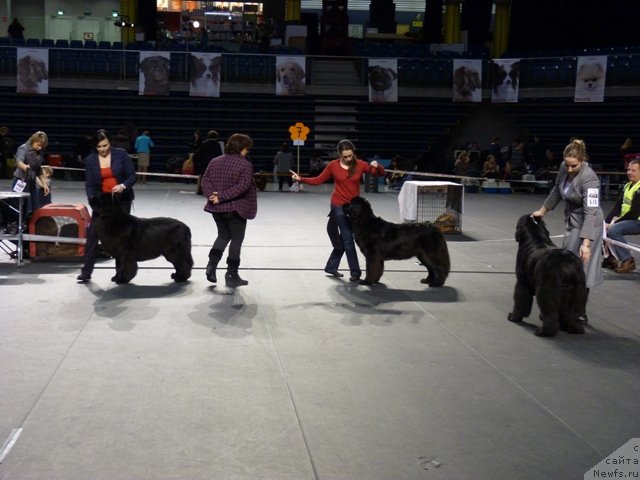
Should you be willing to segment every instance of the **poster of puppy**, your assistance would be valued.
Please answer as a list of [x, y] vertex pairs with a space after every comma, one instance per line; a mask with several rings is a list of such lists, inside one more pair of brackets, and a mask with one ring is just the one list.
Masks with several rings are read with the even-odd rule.
[[190, 96], [220, 97], [220, 82], [221, 62], [222, 56], [218, 53], [205, 53], [195, 52], [190, 55]]
[[372, 58], [368, 63], [369, 102], [374, 103], [398, 102], [398, 76], [397, 59], [391, 58], [376, 59]]
[[28, 94], [48, 94], [48, 49], [41, 49], [17, 48], [17, 93]]
[[578, 56], [574, 102], [603, 102], [605, 89], [606, 76], [607, 56]]
[[482, 61], [479, 59], [453, 59], [453, 102], [481, 102], [481, 81]]
[[140, 51], [139, 78], [139, 95], [169, 95], [170, 87], [169, 77], [170, 69], [169, 52]]
[[305, 95], [305, 90], [306, 58], [302, 56], [289, 57], [283, 56], [276, 56], [276, 95], [280, 96], [299, 95]]
[[520, 59], [493, 59], [490, 64], [491, 70], [492, 96], [492, 103], [518, 102], [520, 67]]

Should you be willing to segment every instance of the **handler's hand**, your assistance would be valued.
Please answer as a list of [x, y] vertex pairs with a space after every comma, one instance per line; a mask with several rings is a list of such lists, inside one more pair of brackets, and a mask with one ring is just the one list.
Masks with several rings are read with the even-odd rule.
[[372, 160], [374, 161], [371, 161], [370, 166], [374, 168], [378, 168], [379, 165], [377, 161], [376, 160]]
[[589, 261], [591, 254], [590, 247], [587, 246], [583, 244], [580, 247], [579, 253], [580, 259], [581, 259], [583, 263], [587, 263]]
[[292, 170], [290, 170], [290, 172], [292, 175], [292, 179], [297, 182], [301, 181], [300, 180], [300, 178], [299, 174], [298, 174]]
[[537, 210], [531, 213], [532, 216], [537, 218], [541, 218], [543, 217], [545, 213], [544, 214], [542, 210]]
[[210, 201], [214, 204], [218, 204], [219, 202], [218, 192], [213, 192], [209, 198]]

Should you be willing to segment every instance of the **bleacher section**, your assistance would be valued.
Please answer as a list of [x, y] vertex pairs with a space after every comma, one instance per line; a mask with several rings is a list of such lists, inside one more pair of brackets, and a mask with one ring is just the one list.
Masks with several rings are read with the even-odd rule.
[[[364, 45], [361, 52], [375, 57], [401, 53], [417, 57], [398, 57], [399, 99], [397, 103], [369, 103], [367, 95], [366, 57], [347, 57], [342, 60], [353, 62], [358, 75], [356, 88], [342, 92], [339, 83], [318, 89], [313, 77], [314, 65], [321, 57], [307, 56], [307, 96], [277, 97], [269, 86], [274, 83], [276, 55], [268, 55], [222, 52], [221, 85], [239, 85], [217, 98], [189, 97], [187, 92], [190, 66], [186, 51], [171, 47], [171, 83], [178, 87], [165, 97], [139, 96], [131, 84], [138, 81], [138, 52], [152, 47], [142, 41], [124, 46], [118, 42], [69, 42], [41, 40], [40, 45], [49, 47], [49, 95], [17, 95], [11, 82], [4, 82], [0, 90], [0, 98], [5, 106], [2, 124], [10, 127], [12, 137], [19, 141], [38, 129], [46, 131], [51, 137], [50, 153], [71, 155], [76, 142], [87, 129], [107, 128], [113, 132], [130, 122], [140, 129], [149, 129], [156, 144], [152, 157], [152, 171], [163, 171], [169, 158], [185, 156], [193, 130], [216, 128], [224, 138], [235, 132], [246, 132], [254, 138], [255, 146], [251, 154], [257, 169], [270, 171], [272, 158], [282, 142], [288, 140], [289, 125], [301, 122], [310, 127], [312, 135], [301, 150], [301, 164], [306, 165], [316, 149], [325, 150], [334, 140], [348, 136], [358, 143], [362, 157], [378, 155], [385, 159], [397, 154], [412, 160], [428, 145], [440, 142], [473, 114], [480, 104], [456, 103], [451, 101], [452, 55], [439, 52], [433, 55], [422, 46], [410, 45], [399, 51], [386, 46]], [[573, 103], [572, 88], [575, 82], [576, 54], [608, 54], [607, 87], [640, 88], [640, 51], [630, 48], [596, 52], [565, 52], [555, 57], [522, 57], [519, 103], [491, 104], [486, 92], [482, 104], [512, 118], [524, 135], [541, 134], [558, 157], [571, 135], [585, 138], [593, 161], [605, 168], [619, 170], [618, 149], [625, 137], [637, 137], [637, 119], [640, 114], [640, 99], [632, 93], [628, 95], [606, 96], [604, 103]], [[13, 79], [16, 73], [16, 47], [0, 41], [0, 78]], [[476, 58], [483, 58], [483, 85], [489, 85], [488, 60], [483, 51]], [[314, 115], [320, 98], [325, 106], [324, 117]], [[93, 90], [93, 79], [112, 83]], [[126, 89], [116, 88], [116, 82], [130, 81]], [[554, 90], [554, 95], [539, 97], [545, 89]], [[321, 142], [312, 136], [320, 130], [324, 138]], [[79, 88], [59, 88], [68, 81]], [[326, 110], [327, 101], [336, 106], [335, 111]], [[342, 115], [347, 122], [335, 122]], [[250, 89], [258, 84], [262, 89]]]

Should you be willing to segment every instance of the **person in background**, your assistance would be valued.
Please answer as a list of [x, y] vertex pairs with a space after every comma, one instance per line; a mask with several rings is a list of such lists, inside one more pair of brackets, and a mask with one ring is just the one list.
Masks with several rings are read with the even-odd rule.
[[132, 203], [134, 199], [133, 186], [136, 182], [136, 174], [134, 165], [129, 155], [124, 149], [112, 148], [110, 136], [107, 130], [101, 129], [96, 132], [94, 139], [96, 152], [85, 158], [85, 189], [89, 203], [92, 207], [92, 213], [91, 222], [88, 229], [85, 247], [84, 264], [77, 279], [81, 283], [89, 281], [93, 271], [97, 254], [98, 237], [93, 226], [100, 213], [98, 208], [100, 196], [104, 193], [121, 194], [121, 205], [125, 212], [130, 213]]
[[295, 172], [291, 171], [293, 180], [304, 184], [319, 185], [333, 178], [334, 188], [330, 202], [330, 211], [327, 229], [333, 248], [324, 269], [325, 273], [337, 277], [344, 277], [338, 270], [342, 256], [345, 252], [350, 270], [350, 281], [354, 282], [359, 281], [361, 274], [353, 235], [350, 223], [343, 211], [343, 206], [360, 194], [360, 186], [364, 174], [375, 174], [384, 176], [386, 172], [375, 160], [369, 164], [357, 158], [354, 144], [350, 141], [345, 139], [340, 141], [337, 145], [338, 158], [331, 161], [317, 177], [310, 177], [304, 178]]
[[[144, 130], [142, 134], [136, 138], [135, 145], [135, 149], [138, 156], [138, 172], [145, 173], [149, 171], [151, 149], [155, 145], [150, 137], [150, 133], [148, 130]], [[145, 184], [147, 181], [147, 175], [141, 175], [141, 183]]]
[[293, 155], [290, 150], [289, 144], [284, 141], [273, 159], [274, 169], [274, 173], [277, 177], [278, 181], [278, 187], [279, 191], [283, 191], [283, 184], [286, 179], [289, 187], [292, 187], [292, 180], [289, 174], [291, 169], [293, 168]]
[[[587, 290], [598, 285], [602, 282], [602, 274], [601, 265], [603, 238], [603, 214], [600, 204], [600, 180], [587, 161], [588, 156], [585, 143], [580, 139], [573, 139], [565, 148], [563, 154], [564, 161], [560, 166], [555, 184], [542, 206], [532, 213], [533, 217], [542, 217], [549, 211], [554, 209], [561, 200], [565, 200], [565, 233], [563, 247], [578, 256], [583, 263], [586, 276], [586, 282]], [[581, 312], [579, 319], [581, 323], [588, 323], [586, 312]]]
[[500, 174], [497, 162], [494, 155], [491, 154], [487, 156], [483, 166], [482, 176], [485, 178], [498, 179], [500, 178]]
[[[625, 235], [640, 235], [640, 159], [630, 160], [627, 170], [628, 181], [624, 186], [615, 204], [605, 219], [605, 224], [608, 238], [626, 244]], [[613, 245], [608, 245], [609, 250], [615, 255], [610, 255], [603, 260], [603, 267], [613, 269], [618, 273], [626, 273], [633, 272], [636, 268], [635, 260], [630, 251], [626, 248]]]
[[195, 153], [200, 147], [203, 142], [203, 138], [202, 137], [201, 132], [198, 128], [193, 132], [193, 136], [192, 140], [188, 143], [188, 153]]
[[45, 132], [37, 131], [31, 136], [27, 142], [19, 146], [15, 154], [16, 164], [16, 169], [13, 175], [13, 181], [11, 187], [12, 191], [28, 193], [31, 195], [27, 198], [26, 206], [25, 219], [29, 216], [38, 203], [36, 177], [39, 177], [43, 186], [43, 194], [48, 196], [49, 190], [45, 176], [43, 175], [41, 167], [43, 163], [43, 150], [48, 144], [48, 138]]
[[7, 152], [7, 146], [6, 141], [9, 130], [5, 125], [0, 128], [0, 178], [7, 178], [8, 173], [7, 170], [7, 161], [8, 157]]
[[195, 152], [193, 156], [194, 170], [194, 174], [198, 176], [196, 188], [196, 195], [202, 195], [203, 193], [201, 187], [201, 178], [209, 163], [212, 159], [222, 155], [223, 153], [221, 146], [220, 147], [219, 135], [216, 130], [210, 130], [207, 135], [207, 139], [203, 141]]
[[[34, 211], [39, 208], [52, 203], [51, 189], [51, 185], [53, 174], [53, 170], [49, 165], [44, 165], [41, 167], [42, 171], [42, 177], [36, 177], [36, 192], [37, 200], [34, 206]], [[48, 193], [45, 194], [45, 186], [47, 187]], [[43, 177], [45, 181], [43, 184]]]
[[201, 180], [202, 191], [207, 200], [204, 210], [212, 215], [217, 227], [217, 236], [209, 253], [209, 259], [206, 269], [206, 279], [213, 283], [217, 283], [216, 268], [228, 244], [229, 246], [225, 283], [227, 287], [233, 288], [249, 284], [240, 277], [238, 271], [241, 258], [241, 249], [245, 234], [248, 220], [255, 218], [257, 211], [257, 191], [253, 178], [253, 167], [247, 157], [254, 141], [247, 135], [235, 133], [227, 141], [224, 154], [212, 159], [208, 164]]
[[8, 28], [8, 34], [11, 39], [24, 39], [24, 28], [19, 21], [18, 18], [14, 18], [12, 22]]

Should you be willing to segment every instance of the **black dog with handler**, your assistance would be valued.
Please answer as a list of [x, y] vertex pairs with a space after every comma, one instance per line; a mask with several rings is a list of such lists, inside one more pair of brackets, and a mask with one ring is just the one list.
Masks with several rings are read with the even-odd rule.
[[450, 271], [450, 259], [447, 245], [444, 235], [436, 226], [429, 222], [398, 224], [388, 222], [379, 217], [375, 216], [370, 204], [364, 197], [355, 197], [351, 202], [343, 207], [345, 214], [351, 221], [355, 241], [366, 259], [366, 277], [359, 282], [368, 286], [379, 281], [383, 273], [385, 260], [399, 260], [415, 257], [428, 269], [428, 276], [420, 281], [432, 287], [439, 287], [443, 285]]
[[581, 261], [575, 254], [565, 249], [557, 247], [551, 240], [547, 229], [541, 218], [535, 218], [530, 215], [524, 215], [518, 220], [515, 237], [519, 245], [516, 260], [516, 284], [514, 290], [514, 304], [512, 312], [507, 316], [511, 322], [519, 322], [530, 315], [534, 296], [539, 306], [542, 325], [534, 333], [539, 336], [555, 336], [559, 328], [575, 335], [584, 333], [584, 328], [579, 322], [578, 317], [584, 313], [586, 307], [587, 293], [585, 274]]

